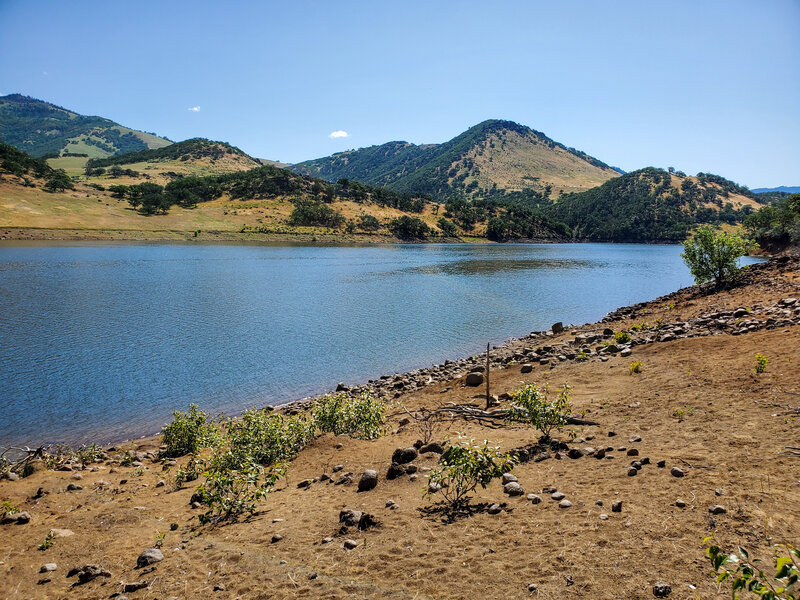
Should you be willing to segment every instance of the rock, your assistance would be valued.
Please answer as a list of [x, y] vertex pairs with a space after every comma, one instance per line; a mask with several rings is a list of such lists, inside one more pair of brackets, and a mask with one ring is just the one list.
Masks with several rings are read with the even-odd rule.
[[502, 476], [501, 481], [502, 485], [504, 485], [511, 482], [518, 482], [518, 478], [512, 473], [504, 473]]
[[488, 514], [493, 515], [500, 514], [498, 513], [502, 512], [502, 508], [499, 504], [495, 503], [494, 503], [487, 510]]
[[52, 528], [49, 533], [52, 537], [59, 538], [65, 538], [70, 536], [75, 535], [73, 531], [68, 529]]
[[564, 331], [563, 323], [561, 322], [556, 322], [551, 326], [551, 330], [554, 334], [558, 334]]
[[350, 509], [343, 509], [339, 515], [339, 522], [347, 526], [357, 527], [363, 516], [363, 512], [358, 510]]
[[622, 357], [628, 357], [632, 355], [632, 352], [630, 348], [625, 348], [621, 350], [620, 355]]
[[78, 584], [83, 584], [93, 580], [99, 577], [109, 577], [111, 576], [110, 572], [98, 565], [94, 564], [90, 564], [82, 566], [75, 567], [68, 572], [67, 577], [78, 576]]
[[675, 504], [676, 506], [680, 508], [684, 508], [686, 505], [685, 501], [679, 498], [680, 499], [676, 499]]
[[336, 387], [335, 391], [338, 392], [345, 392], [349, 391], [349, 387], [344, 383], [343, 382], [339, 382]]
[[78, 491], [83, 489], [82, 486], [70, 483], [65, 490], [70, 491]]
[[337, 465], [336, 465], [332, 468], [332, 472], [334, 472], [335, 473], [340, 471], [343, 470], [344, 466], [345, 465], [339, 464]]
[[623, 502], [621, 501], [616, 501], [612, 502], [612, 512], [622, 512]]
[[504, 492], [510, 496], [514, 497], [515, 496], [519, 496], [524, 494], [524, 490], [521, 485], [517, 482], [512, 481], [504, 485]]
[[671, 587], [668, 583], [662, 582], [656, 582], [653, 586], [653, 593], [655, 597], [661, 598], [665, 598], [669, 596], [672, 591]]
[[529, 585], [528, 583], [528, 591], [531, 593], [536, 592], [538, 589], [538, 585], [534, 583], [530, 583]]
[[527, 373], [531, 373], [533, 369], [533, 368], [532, 364], [528, 363], [521, 365], [521, 373], [525, 374]]
[[365, 470], [360, 479], [358, 485], [358, 491], [363, 492], [368, 491], [373, 489], [377, 486], [378, 480], [378, 473], [374, 470], [368, 469]]
[[330, 543], [334, 541], [334, 538], [332, 537], [324, 537], [321, 541], [322, 544], [326, 544]]
[[40, 573], [52, 572], [57, 570], [57, 564], [55, 563], [46, 563], [41, 566], [39, 572]]
[[630, 456], [638, 456], [639, 454], [639, 450], [635, 448], [632, 448], [627, 450], [627, 455]]
[[605, 448], [601, 448], [594, 453], [594, 457], [597, 459], [601, 459], [605, 457], [606, 455], [606, 450]]
[[629, 437], [629, 442], [632, 443], [641, 442], [642, 440], [641, 436], [635, 434]]
[[639, 470], [634, 467], [630, 467], [627, 473], [629, 477], [632, 477], [637, 475]]
[[18, 513], [14, 516], [16, 523], [21, 525], [29, 523], [31, 521], [31, 517], [30, 513], [26, 511], [21, 511], [23, 512]]
[[633, 462], [632, 460], [631, 466], [637, 469], [637, 470], [641, 470], [642, 468], [642, 464], [640, 461], [636, 460], [634, 460]]
[[399, 421], [398, 426], [402, 428], [410, 424], [411, 420], [409, 417], [404, 417]]
[[615, 431], [609, 431], [607, 435], [609, 436], [607, 437], [613, 437], [617, 435]]
[[559, 501], [565, 498], [565, 494], [562, 492], [558, 491], [551, 493], [551, 498], [555, 501]]
[[156, 488], [164, 487], [165, 485], [166, 484], [164, 480], [159, 480], [155, 485]]
[[609, 516], [607, 514], [603, 513], [602, 512], [599, 516], [600, 520], [608, 520]]
[[709, 508], [709, 512], [712, 514], [725, 514], [727, 511], [723, 506], [719, 505], [715, 505]]
[[658, 461], [657, 462], [656, 464], [658, 468], [665, 468], [666, 464], [666, 460], [663, 459]]
[[149, 583], [143, 580], [139, 581], [127, 583], [123, 583], [123, 593], [131, 593], [147, 587], [148, 587]]
[[643, 465], [651, 464], [650, 463], [650, 458], [648, 457], [642, 457], [639, 462]]
[[416, 448], [412, 447], [406, 448], [399, 448], [395, 450], [392, 456], [392, 463], [403, 464], [410, 463], [418, 457], [418, 452]]
[[393, 506], [397, 506], [396, 502], [392, 499], [387, 499], [385, 506], [388, 508], [392, 508]]
[[215, 584], [213, 588], [213, 591], [226, 591], [226, 586], [222, 583], [218, 583], [220, 584]]
[[567, 455], [572, 459], [578, 459], [584, 456], [584, 454], [580, 449], [576, 448], [572, 448], [568, 451]]
[[161, 550], [157, 548], [149, 548], [142, 552], [137, 559], [137, 567], [141, 568], [155, 563], [163, 560], [164, 558], [163, 554]]
[[386, 478], [389, 480], [393, 480], [405, 474], [406, 474], [406, 467], [402, 465], [396, 463], [392, 463], [387, 471]]
[[604, 505], [603, 500], [597, 500], [595, 503], [596, 506], [602, 506]]
[[531, 504], [538, 504], [542, 502], [542, 498], [536, 494], [527, 494], [527, 499], [533, 503]]
[[421, 454], [429, 453], [431, 452], [439, 454], [443, 454], [444, 450], [443, 446], [437, 442], [430, 442], [427, 444], [425, 444], [419, 448], [418, 452]]
[[670, 472], [672, 476], [680, 478], [680, 477], [684, 477], [684, 473], [683, 470], [678, 467], [672, 467]]
[[283, 538], [283, 536], [279, 534], [274, 534], [271, 539], [271, 543], [276, 543], [282, 540]]
[[318, 573], [316, 572], [312, 572], [311, 574], [310, 572], [308, 579], [311, 580], [316, 580], [318, 577]]
[[313, 479], [307, 479], [300, 481], [297, 485], [298, 488], [301, 489], [310, 487], [311, 485], [314, 481]]
[[563, 509], [564, 509], [568, 508], [572, 506], [572, 504], [569, 500], [565, 499], [562, 499], [559, 503], [559, 507]]
[[345, 549], [350, 550], [357, 548], [359, 544], [356, 540], [350, 539], [346, 539], [343, 544]]
[[484, 383], [484, 375], [479, 372], [472, 372], [467, 375], [465, 382], [467, 386], [476, 387]]

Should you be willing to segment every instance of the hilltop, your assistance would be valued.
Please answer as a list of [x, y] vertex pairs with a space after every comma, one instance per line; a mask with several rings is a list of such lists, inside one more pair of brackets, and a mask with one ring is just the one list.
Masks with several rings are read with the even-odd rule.
[[65, 108], [40, 100], [19, 94], [12, 94], [0, 97], [0, 139], [36, 157], [69, 154], [84, 154], [90, 157], [103, 157], [153, 148], [159, 148], [169, 145], [171, 141], [151, 133], [134, 130], [102, 117], [81, 115]]
[[501, 120], [487, 120], [472, 127], [446, 143], [418, 145], [400, 141], [335, 154], [331, 156], [299, 163], [289, 167], [294, 171], [332, 181], [349, 178], [403, 192], [428, 194], [439, 201], [459, 197], [476, 198], [495, 197], [514, 192], [534, 197], [548, 197], [591, 188], [619, 175], [619, 171], [597, 159], [551, 139], [543, 133], [511, 121]]
[[717, 175], [701, 173], [694, 177], [679, 173], [649, 167], [628, 173], [585, 192], [564, 195], [554, 203], [544, 208], [544, 213], [553, 219], [563, 222], [570, 227], [574, 238], [601, 241], [682, 241], [696, 225], [704, 223], [735, 225], [742, 222], [746, 216], [762, 207], [761, 199], [747, 189]]

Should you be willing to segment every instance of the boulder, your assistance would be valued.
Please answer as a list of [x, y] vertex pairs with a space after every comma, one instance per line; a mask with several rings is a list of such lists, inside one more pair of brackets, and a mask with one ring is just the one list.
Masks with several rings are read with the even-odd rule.
[[467, 375], [465, 382], [467, 386], [476, 387], [484, 383], [484, 375], [479, 372], [472, 372]]
[[436, 442], [430, 442], [427, 444], [425, 444], [419, 448], [419, 454], [423, 454], [431, 452], [441, 454], [444, 452], [444, 448], [440, 443]]
[[399, 464], [406, 464], [411, 462], [418, 457], [418, 452], [416, 448], [412, 447], [405, 448], [397, 448], [394, 452], [392, 456], [392, 462]]
[[386, 478], [389, 480], [393, 480], [407, 473], [405, 466], [393, 462], [387, 471]]
[[358, 485], [358, 491], [363, 492], [368, 491], [373, 489], [377, 486], [378, 480], [378, 476], [377, 471], [370, 469], [365, 470], [360, 479]]
[[561, 322], [556, 322], [551, 326], [551, 330], [555, 335], [564, 331], [563, 323]]
[[511, 482], [518, 482], [518, 478], [512, 473], [504, 473], [501, 479], [501, 483], [504, 485]]
[[161, 550], [157, 548], [149, 548], [142, 552], [137, 559], [137, 567], [141, 568], [155, 563], [163, 560], [164, 558], [163, 554]]
[[513, 481], [504, 485], [504, 492], [510, 496], [520, 496], [524, 494], [524, 490], [518, 482]]

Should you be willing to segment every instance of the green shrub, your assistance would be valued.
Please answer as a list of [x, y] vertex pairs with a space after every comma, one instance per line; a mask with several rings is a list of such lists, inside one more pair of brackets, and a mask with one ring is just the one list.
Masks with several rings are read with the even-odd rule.
[[456, 225], [451, 221], [443, 217], [438, 220], [437, 224], [443, 236], [448, 237], [457, 237], [458, 233], [458, 229]]
[[633, 361], [629, 366], [629, 371], [631, 374], [636, 373], [640, 373], [642, 368], [642, 364], [641, 361]]
[[376, 231], [381, 228], [380, 221], [374, 216], [365, 214], [360, 216], [358, 226], [361, 230], [372, 232]]
[[621, 344], [625, 344], [631, 341], [631, 337], [628, 333], [623, 331], [619, 331], [614, 334], [614, 338], [617, 343]]
[[261, 409], [251, 409], [243, 413], [241, 418], [230, 422], [227, 429], [227, 443], [230, 449], [231, 469], [250, 460], [260, 465], [270, 465], [288, 460], [304, 448], [314, 436], [315, 430], [311, 419], [304, 413], [293, 416], [280, 415]]
[[549, 388], [546, 384], [540, 387], [535, 384], [529, 384], [512, 393], [510, 404], [506, 412], [506, 420], [514, 422], [521, 422], [529, 424], [537, 428], [545, 438], [549, 438], [551, 433], [555, 430], [560, 430], [566, 425], [572, 409], [570, 402], [569, 387], [565, 384], [554, 400], [549, 399]]
[[167, 448], [161, 454], [167, 457], [176, 457], [195, 453], [203, 448], [212, 446], [219, 442], [219, 432], [215, 424], [209, 421], [206, 413], [198, 409], [197, 404], [192, 404], [187, 412], [174, 411], [172, 422], [162, 429], [163, 443]]
[[388, 226], [389, 231], [399, 239], [408, 241], [419, 240], [426, 240], [431, 231], [427, 224], [417, 217], [411, 217], [404, 215], [391, 221]]
[[12, 515], [20, 512], [20, 509], [15, 505], [8, 500], [0, 502], [0, 519], [8, 515]]
[[[760, 597], [764, 600], [800, 600], [800, 550], [791, 545], [776, 544], [776, 548], [782, 548], [786, 555], [776, 556], [774, 576], [771, 571], [767, 574], [758, 563], [762, 563], [757, 559], [750, 559], [749, 554], [744, 548], [739, 547], [737, 552], [727, 554], [718, 545], [710, 544], [706, 549], [706, 555], [713, 566], [716, 582], [720, 587], [726, 580], [730, 582], [731, 596], [734, 600], [744, 594], [748, 597]], [[703, 545], [709, 544], [711, 537], [704, 539]], [[735, 569], [727, 568], [728, 564], [735, 565]]]
[[294, 226], [321, 226], [331, 228], [338, 228], [345, 224], [346, 219], [343, 215], [327, 205], [314, 200], [302, 199], [295, 200], [295, 207], [290, 216], [288, 223]]
[[756, 374], [764, 373], [766, 370], [769, 359], [763, 355], [759, 353], [755, 354], [756, 363], [754, 371]]
[[322, 432], [330, 432], [336, 435], [348, 435], [355, 438], [364, 440], [375, 439], [381, 436], [384, 430], [383, 426], [386, 407], [384, 403], [374, 398], [370, 392], [364, 392], [357, 398], [351, 398], [344, 394], [327, 395], [318, 402], [313, 411], [313, 420], [315, 428]]
[[468, 504], [470, 496], [479, 485], [484, 489], [492, 479], [500, 477], [505, 473], [511, 471], [518, 460], [509, 454], [500, 452], [499, 447], [492, 447], [485, 441], [480, 445], [475, 444], [473, 440], [467, 441], [461, 436], [455, 444], [449, 444], [446, 451], [442, 456], [439, 466], [431, 470], [427, 476], [429, 484], [426, 495], [430, 496], [439, 492], [454, 508]]
[[705, 225], [699, 227], [694, 236], [684, 242], [684, 251], [681, 255], [698, 285], [707, 281], [714, 281], [716, 288], [731, 281], [737, 276], [739, 271], [737, 261], [740, 257], [745, 255], [758, 245], [736, 233], [717, 232], [709, 226]]
[[273, 465], [265, 467], [249, 456], [244, 456], [229, 449], [225, 450], [218, 449], [212, 457], [204, 474], [205, 482], [197, 488], [203, 502], [209, 509], [198, 517], [203, 524], [215, 524], [227, 520], [237, 520], [243, 513], [254, 514], [259, 501], [273, 488], [275, 483], [285, 472], [285, 467]]

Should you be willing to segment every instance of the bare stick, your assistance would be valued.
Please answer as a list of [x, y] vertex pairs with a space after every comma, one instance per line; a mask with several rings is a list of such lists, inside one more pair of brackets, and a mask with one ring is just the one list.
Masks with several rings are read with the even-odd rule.
[[487, 342], [486, 359], [486, 411], [490, 408], [491, 404], [489, 372], [490, 366], [490, 344], [491, 343]]

